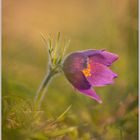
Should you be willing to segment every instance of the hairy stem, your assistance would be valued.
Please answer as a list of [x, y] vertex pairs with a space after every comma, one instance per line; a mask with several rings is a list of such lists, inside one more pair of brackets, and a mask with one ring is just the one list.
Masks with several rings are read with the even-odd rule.
[[46, 74], [44, 78], [37, 91], [35, 98], [35, 109], [40, 109], [41, 105], [46, 93], [47, 89], [47, 87], [49, 83], [52, 78], [56, 73], [53, 71], [51, 71], [47, 74]]

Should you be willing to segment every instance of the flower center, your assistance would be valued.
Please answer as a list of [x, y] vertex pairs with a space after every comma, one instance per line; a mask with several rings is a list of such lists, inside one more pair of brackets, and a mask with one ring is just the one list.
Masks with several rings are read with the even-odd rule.
[[88, 67], [82, 70], [83, 74], [87, 77], [91, 76], [91, 67], [89, 63], [88, 62], [87, 66]]

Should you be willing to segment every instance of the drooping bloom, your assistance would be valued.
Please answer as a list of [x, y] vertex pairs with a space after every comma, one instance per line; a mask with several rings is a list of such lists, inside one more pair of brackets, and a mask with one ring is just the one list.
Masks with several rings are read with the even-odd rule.
[[114, 80], [117, 76], [117, 74], [116, 74], [109, 69], [109, 67], [112, 63], [118, 59], [118, 55], [108, 52], [104, 50], [84, 50], [86, 51], [81, 51], [72, 53], [65, 58], [63, 65], [63, 70], [65, 75], [68, 80], [79, 92], [84, 94], [90, 97], [100, 103], [102, 103], [102, 101], [101, 99], [92, 88], [92, 87], [96, 87], [103, 86], [110, 84], [113, 84]]

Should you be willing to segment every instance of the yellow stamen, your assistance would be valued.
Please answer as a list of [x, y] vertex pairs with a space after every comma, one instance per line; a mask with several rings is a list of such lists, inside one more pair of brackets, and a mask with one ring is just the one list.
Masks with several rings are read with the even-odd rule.
[[83, 74], [87, 77], [91, 76], [91, 67], [89, 63], [88, 62], [87, 66], [88, 67], [82, 70]]

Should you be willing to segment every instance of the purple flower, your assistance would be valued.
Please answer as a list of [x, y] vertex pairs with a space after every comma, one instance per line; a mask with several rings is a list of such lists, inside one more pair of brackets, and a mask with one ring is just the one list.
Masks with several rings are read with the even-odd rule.
[[86, 95], [90, 97], [100, 103], [102, 103], [102, 101], [101, 99], [92, 88], [92, 86], [95, 87], [102, 86], [110, 84], [113, 84], [113, 79], [117, 77], [117, 74], [116, 74], [109, 69], [109, 67], [112, 63], [118, 59], [118, 55], [108, 52], [104, 50], [84, 50], [86, 51], [74, 52], [67, 56], [63, 64], [63, 70], [65, 75], [69, 81], [77, 90]]

